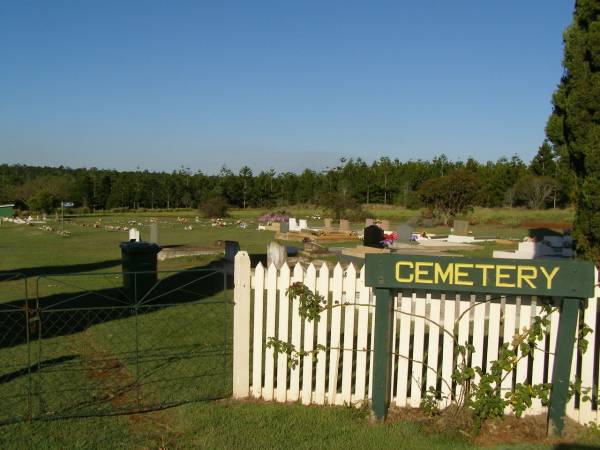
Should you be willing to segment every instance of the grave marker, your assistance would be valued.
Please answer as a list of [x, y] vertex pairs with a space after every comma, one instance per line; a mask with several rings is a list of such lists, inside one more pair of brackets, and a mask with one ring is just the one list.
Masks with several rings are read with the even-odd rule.
[[378, 248], [383, 248], [384, 246], [382, 242], [384, 238], [384, 230], [376, 225], [372, 225], [364, 228], [364, 234], [363, 245], [367, 247]]
[[278, 270], [286, 261], [287, 259], [287, 251], [285, 246], [275, 241], [273, 241], [268, 244], [267, 253], [267, 268], [273, 263]]
[[158, 245], [159, 245], [159, 235], [158, 224], [153, 222], [150, 226], [150, 242], [154, 243]]
[[140, 234], [139, 230], [135, 228], [131, 228], [129, 231], [129, 241], [132, 242], [139, 242], [140, 240]]
[[344, 219], [340, 219], [339, 223], [339, 227], [340, 231], [344, 231], [347, 232], [351, 231], [350, 227], [350, 223], [348, 220]]
[[468, 236], [469, 223], [468, 221], [460, 220], [454, 220], [453, 226], [454, 230], [453, 234], [455, 235], [462, 236]]
[[402, 243], [409, 243], [412, 241], [413, 229], [410, 225], [406, 224], [401, 224], [398, 228], [396, 232], [398, 236], [397, 242]]

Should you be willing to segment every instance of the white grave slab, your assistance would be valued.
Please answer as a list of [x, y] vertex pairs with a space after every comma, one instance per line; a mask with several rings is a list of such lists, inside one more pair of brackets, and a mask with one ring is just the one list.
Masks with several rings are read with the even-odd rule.
[[139, 230], [135, 228], [131, 228], [129, 231], [129, 239], [130, 243], [132, 241], [139, 242], [140, 240], [140, 234]]
[[297, 232], [301, 231], [301, 229], [296, 219], [291, 217], [289, 219], [289, 231], [292, 232]]

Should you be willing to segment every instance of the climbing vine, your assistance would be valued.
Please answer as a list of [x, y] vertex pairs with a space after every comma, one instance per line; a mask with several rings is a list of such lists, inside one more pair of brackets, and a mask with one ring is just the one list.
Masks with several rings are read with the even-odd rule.
[[[511, 377], [520, 361], [529, 357], [546, 338], [549, 332], [550, 321], [549, 316], [558, 309], [550, 304], [544, 304], [540, 315], [533, 317], [531, 325], [524, 328], [514, 335], [512, 341], [503, 343], [498, 352], [498, 359], [492, 361], [485, 371], [479, 366], [472, 367], [469, 363], [476, 347], [468, 343], [460, 344], [454, 335], [441, 325], [431, 321], [454, 339], [454, 368], [450, 380], [441, 380], [452, 391], [452, 382], [457, 388], [457, 394], [449, 398], [433, 386], [429, 386], [425, 391], [420, 406], [426, 412], [432, 415], [440, 414], [439, 403], [448, 399], [456, 406], [455, 411], [468, 410], [472, 416], [474, 430], [477, 431], [486, 420], [504, 415], [507, 409], [513, 411], [516, 417], [521, 417], [537, 398], [543, 406], [548, 406], [552, 387], [551, 383], [516, 383], [513, 389], [503, 392], [502, 383], [507, 377]], [[324, 297], [314, 293], [301, 282], [295, 282], [287, 291], [288, 298], [297, 298], [299, 303], [298, 313], [302, 319], [318, 322], [321, 314], [327, 307], [327, 302]], [[288, 367], [295, 368], [302, 357], [311, 355], [315, 360], [319, 352], [326, 351], [326, 347], [319, 344], [312, 350], [299, 350], [292, 344], [270, 336], [267, 340], [267, 347], [273, 349], [275, 354], [284, 353], [288, 358]], [[575, 394], [579, 395], [580, 401], [591, 401], [591, 388], [582, 388], [581, 381], [570, 382], [569, 398]], [[587, 337], [593, 330], [583, 323], [578, 330], [578, 350], [584, 354], [588, 347]], [[454, 325], [469, 311], [467, 309], [455, 320]], [[404, 311], [399, 311], [410, 316], [421, 317]], [[473, 305], [468, 309], [484, 304], [480, 302]], [[413, 362], [425, 364], [422, 360]], [[498, 299], [488, 299], [487, 302]]]

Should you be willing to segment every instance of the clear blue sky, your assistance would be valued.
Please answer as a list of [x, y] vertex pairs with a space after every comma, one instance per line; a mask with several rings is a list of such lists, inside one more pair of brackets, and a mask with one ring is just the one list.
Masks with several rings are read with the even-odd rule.
[[4, 0], [0, 2], [0, 162], [126, 169], [172, 170], [183, 166], [213, 174], [224, 164], [235, 171], [245, 164], [257, 169], [298, 170], [308, 167], [318, 170], [336, 163], [341, 156], [360, 157], [369, 161], [383, 155], [401, 159], [428, 159], [443, 152], [452, 160], [474, 157], [482, 161], [516, 153], [528, 162], [544, 139], [544, 127], [551, 108], [551, 96], [562, 74], [562, 33], [571, 20], [574, 1], [557, 0], [287, 1], [180, 1]]

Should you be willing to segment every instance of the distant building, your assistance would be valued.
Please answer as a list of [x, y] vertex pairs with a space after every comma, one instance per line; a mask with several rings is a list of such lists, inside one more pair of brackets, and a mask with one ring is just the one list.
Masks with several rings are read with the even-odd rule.
[[0, 217], [13, 217], [14, 215], [14, 204], [7, 204], [3, 205], [0, 205]]

